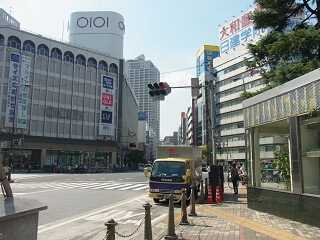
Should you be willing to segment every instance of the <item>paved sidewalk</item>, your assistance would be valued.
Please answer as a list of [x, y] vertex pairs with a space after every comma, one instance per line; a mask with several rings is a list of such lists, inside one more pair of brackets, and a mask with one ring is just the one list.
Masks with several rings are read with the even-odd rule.
[[[232, 190], [226, 184], [225, 191], [224, 200], [221, 205], [211, 204], [197, 204], [196, 209], [197, 217], [188, 217], [189, 225], [179, 225], [180, 218], [180, 213], [175, 211], [176, 221], [175, 232], [179, 239], [190, 240], [237, 239], [241, 240], [258, 239], [288, 239], [292, 240], [305, 239], [320, 239], [320, 228], [315, 227], [279, 217], [269, 214], [249, 209], [247, 206], [246, 188], [241, 186], [239, 189], [239, 195], [234, 195]], [[165, 222], [152, 226], [153, 236], [154, 240], [164, 239], [164, 236], [167, 235], [167, 219]]]

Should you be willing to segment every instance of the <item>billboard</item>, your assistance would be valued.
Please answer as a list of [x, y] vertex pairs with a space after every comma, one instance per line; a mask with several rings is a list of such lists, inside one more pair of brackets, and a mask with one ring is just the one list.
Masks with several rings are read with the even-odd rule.
[[25, 129], [26, 127], [27, 118], [28, 96], [28, 88], [21, 85], [29, 84], [30, 75], [31, 57], [22, 55], [15, 53], [11, 53], [10, 57], [9, 78], [8, 83], [7, 104], [6, 108], [5, 125], [7, 127], [13, 127], [14, 120], [16, 123], [16, 128], [20, 128]]
[[101, 92], [100, 113], [99, 135], [109, 136], [114, 137], [115, 135], [114, 111], [115, 107], [114, 108], [115, 100], [114, 102], [115, 96], [114, 98], [115, 92], [115, 83], [114, 78], [106, 75], [101, 75]]
[[[253, 22], [249, 17], [249, 16], [256, 11], [260, 11], [262, 9], [258, 6], [255, 7], [224, 25], [219, 28], [219, 36], [220, 52], [221, 54], [231, 49], [235, 49], [237, 47], [241, 45], [245, 46], [248, 43], [253, 40], [255, 40], [271, 31], [271, 29], [255, 29]], [[294, 27], [302, 22], [305, 18], [303, 10], [298, 12], [288, 20], [289, 26], [285, 30], [285, 32], [290, 32]]]

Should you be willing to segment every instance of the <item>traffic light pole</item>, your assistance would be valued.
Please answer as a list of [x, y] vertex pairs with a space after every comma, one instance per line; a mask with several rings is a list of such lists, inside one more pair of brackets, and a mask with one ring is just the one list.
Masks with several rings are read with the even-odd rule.
[[211, 112], [210, 116], [211, 120], [211, 128], [212, 156], [212, 164], [215, 165], [217, 164], [216, 153], [216, 146], [217, 142], [216, 133], [216, 90], [216, 73], [211, 62], [210, 67], [210, 73], [212, 77], [211, 78], [209, 82], [209, 92], [210, 98]]

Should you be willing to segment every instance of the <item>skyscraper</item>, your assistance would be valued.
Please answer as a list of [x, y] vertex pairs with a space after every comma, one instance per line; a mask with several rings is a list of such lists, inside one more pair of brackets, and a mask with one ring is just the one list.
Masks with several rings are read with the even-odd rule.
[[156, 148], [159, 142], [160, 126], [160, 101], [152, 101], [149, 95], [149, 89], [147, 85], [150, 83], [160, 83], [160, 73], [156, 66], [149, 60], [145, 60], [145, 56], [143, 54], [132, 60], [126, 60], [129, 76], [129, 81], [134, 92], [138, 100], [139, 108], [139, 112], [145, 112], [147, 115], [147, 119], [150, 129], [150, 159], [146, 160], [153, 160], [156, 156]]

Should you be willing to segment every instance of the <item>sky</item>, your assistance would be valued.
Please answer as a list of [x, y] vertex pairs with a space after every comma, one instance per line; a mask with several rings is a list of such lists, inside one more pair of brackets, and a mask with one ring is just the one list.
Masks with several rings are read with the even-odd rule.
[[[68, 35], [67, 26], [72, 12], [81, 11], [113, 11], [122, 15], [126, 26], [124, 38], [124, 56], [126, 60], [133, 59], [141, 54], [145, 54], [146, 60], [151, 60], [160, 72], [160, 81], [167, 82], [171, 87], [190, 86], [191, 78], [196, 77], [196, 54], [202, 45], [219, 45], [219, 25], [223, 25], [250, 9], [254, 4], [254, 0], [89, 0], [0, 0], [0, 7], [11, 14], [19, 22], [22, 29], [59, 40], [68, 41]], [[191, 88], [181, 89], [175, 87], [160, 105], [160, 140], [167, 136], [172, 136], [174, 131], [178, 131], [180, 123], [180, 112], [186, 112], [191, 105]]]

